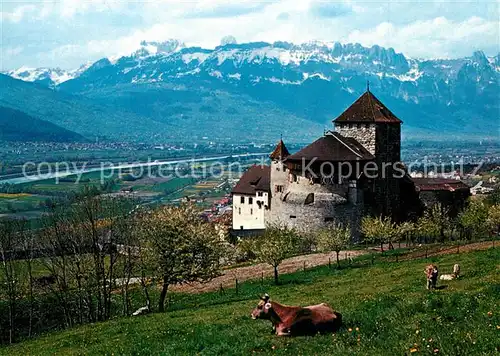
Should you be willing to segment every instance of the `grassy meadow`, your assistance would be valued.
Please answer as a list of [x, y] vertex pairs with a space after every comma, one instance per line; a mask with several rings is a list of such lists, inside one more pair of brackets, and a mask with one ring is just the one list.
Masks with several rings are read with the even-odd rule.
[[[339, 270], [325, 266], [281, 276], [282, 285], [274, 286], [269, 280], [241, 283], [238, 289], [191, 295], [172, 293], [168, 312], [135, 317], [117, 318], [110, 321], [77, 327], [66, 331], [49, 333], [34, 339], [0, 349], [0, 355], [102, 354], [227, 355], [269, 354], [296, 355], [495, 355], [500, 353], [500, 248], [490, 248], [489, 250], [447, 255], [433, 258], [401, 262], [355, 263]], [[343, 314], [344, 326], [338, 333], [311, 337], [279, 338], [272, 333], [269, 321], [251, 320], [250, 313], [258, 301], [257, 295], [268, 292], [273, 300], [287, 305], [306, 305], [326, 302]], [[460, 263], [463, 276], [458, 280], [437, 282], [441, 289], [430, 291], [425, 290], [424, 267], [431, 262], [437, 263], [441, 273], [451, 273], [453, 264]]]

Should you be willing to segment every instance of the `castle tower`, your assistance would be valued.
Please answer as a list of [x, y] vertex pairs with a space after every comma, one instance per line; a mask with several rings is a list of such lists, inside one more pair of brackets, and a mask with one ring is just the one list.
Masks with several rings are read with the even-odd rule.
[[270, 177], [270, 209], [277, 211], [280, 207], [281, 198], [285, 192], [285, 188], [287, 184], [288, 174], [286, 171], [286, 167], [283, 162], [290, 154], [284, 143], [281, 138], [273, 152], [269, 156], [271, 160]]
[[374, 160], [377, 166], [378, 177], [371, 180], [372, 212], [377, 214], [389, 215], [398, 220], [397, 213], [399, 209], [399, 180], [395, 178], [394, 166], [401, 160], [401, 121], [378, 99], [368, 90], [339, 116], [334, 120], [335, 130], [343, 136], [353, 138], [363, 145], [375, 158]]
[[375, 156], [377, 161], [382, 162], [399, 162], [401, 158], [400, 154], [401, 144], [401, 127], [402, 121], [395, 116], [384, 104], [371, 93], [369, 89], [360, 97], [347, 109], [338, 117], [334, 120], [335, 130], [345, 137], [350, 137], [354, 138], [366, 148], [371, 153]]

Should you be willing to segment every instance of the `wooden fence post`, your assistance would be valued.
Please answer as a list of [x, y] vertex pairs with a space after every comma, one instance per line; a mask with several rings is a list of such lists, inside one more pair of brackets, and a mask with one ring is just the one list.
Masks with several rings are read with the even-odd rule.
[[306, 269], [306, 263], [307, 262], [303, 261], [303, 270], [305, 273]]
[[331, 259], [329, 256], [328, 263], [329, 269], [331, 269]]
[[238, 291], [239, 287], [238, 280], [236, 277], [235, 282], [235, 287], [236, 293], [238, 296], [239, 289]]
[[262, 272], [261, 275], [261, 285], [263, 285], [264, 281], [264, 272]]

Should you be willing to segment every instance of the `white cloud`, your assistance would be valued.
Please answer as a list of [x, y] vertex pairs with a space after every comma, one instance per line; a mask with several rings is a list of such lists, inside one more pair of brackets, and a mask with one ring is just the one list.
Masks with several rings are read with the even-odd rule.
[[23, 52], [24, 48], [20, 46], [15, 46], [17, 47], [11, 47], [7, 48], [4, 50], [2, 50], [4, 56], [14, 56], [18, 55]]
[[223, 36], [234, 35], [239, 43], [253, 41], [264, 41], [271, 42], [280, 40], [300, 43], [315, 39], [329, 41], [358, 42], [366, 46], [377, 44], [386, 47], [390, 46], [407, 55], [418, 57], [454, 57], [470, 55], [474, 49], [482, 49], [491, 54], [499, 51], [498, 19], [491, 18], [491, 11], [498, 8], [497, 3], [485, 5], [483, 10], [468, 3], [455, 6], [438, 2], [414, 3], [398, 2], [392, 3], [364, 0], [336, 0], [320, 2], [316, 0], [149, 0], [140, 3], [124, 0], [43, 0], [28, 2], [19, 7], [17, 0], [8, 3], [13, 7], [3, 6], [4, 29], [3, 46], [13, 48], [21, 45], [26, 49], [18, 56], [4, 57], [4, 66], [17, 67], [24, 64], [32, 66], [60, 66], [66, 68], [73, 68], [86, 61], [112, 56], [129, 54], [138, 48], [140, 41], [163, 41], [173, 37], [191, 45], [213, 48], [218, 45]]
[[378, 45], [386, 47], [393, 47], [407, 55], [415, 57], [440, 57], [445, 58], [471, 55], [472, 50], [476, 49], [499, 48], [500, 35], [498, 22], [490, 21], [477, 17], [472, 17], [462, 22], [449, 20], [444, 17], [437, 17], [430, 20], [418, 21], [405, 25], [398, 26], [388, 22], [379, 23], [376, 27], [361, 31], [356, 29], [347, 36], [346, 42], [358, 42], [365, 46]]
[[9, 21], [13, 23], [18, 23], [22, 21], [28, 13], [32, 12], [37, 8], [33, 5], [22, 5], [15, 8], [10, 12], [1, 12], [1, 15], [2, 21]]

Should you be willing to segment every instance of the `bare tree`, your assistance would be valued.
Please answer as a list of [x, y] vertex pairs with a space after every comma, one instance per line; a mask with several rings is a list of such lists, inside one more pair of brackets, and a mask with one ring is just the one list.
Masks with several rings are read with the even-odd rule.
[[19, 221], [12, 220], [8, 221], [0, 221], [0, 257], [1, 261], [0, 280], [0, 292], [4, 297], [8, 304], [9, 334], [9, 343], [14, 342], [16, 337], [15, 330], [16, 329], [15, 322], [17, 310], [17, 302], [20, 297], [22, 289], [21, 283], [23, 279], [22, 272], [16, 262], [16, 254], [20, 249], [20, 231], [22, 227]]

